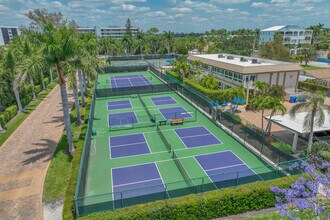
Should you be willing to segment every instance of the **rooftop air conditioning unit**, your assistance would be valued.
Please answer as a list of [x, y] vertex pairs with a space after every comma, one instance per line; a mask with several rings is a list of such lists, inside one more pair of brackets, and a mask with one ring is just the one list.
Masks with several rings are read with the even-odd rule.
[[258, 64], [258, 60], [256, 59], [252, 59], [252, 64]]
[[243, 57], [241, 57], [240, 60], [240, 62], [247, 62], [247, 59]]
[[224, 58], [226, 57], [222, 54], [220, 54], [219, 53], [218, 58]]
[[232, 56], [227, 56], [227, 59], [230, 60], [234, 60], [234, 57]]

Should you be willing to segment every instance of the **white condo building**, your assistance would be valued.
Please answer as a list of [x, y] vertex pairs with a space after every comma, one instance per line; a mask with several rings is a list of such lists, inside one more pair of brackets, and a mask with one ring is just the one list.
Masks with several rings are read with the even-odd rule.
[[311, 30], [306, 30], [296, 25], [285, 25], [281, 26], [274, 26], [260, 31], [259, 42], [261, 44], [274, 41], [274, 37], [275, 33], [279, 33], [282, 35], [283, 39], [283, 44], [286, 45], [308, 44], [311, 44], [312, 37], [313, 31]]
[[[93, 33], [99, 37], [107, 37], [109, 36], [114, 38], [120, 40], [122, 39], [126, 32], [126, 27], [113, 26], [105, 27], [98, 27], [94, 26], [96, 27], [79, 27], [78, 30], [82, 33]], [[138, 27], [134, 27], [132, 26], [130, 30], [131, 30], [132, 35], [135, 36], [139, 30], [139, 28]]]
[[13, 38], [13, 37], [21, 34], [19, 27], [15, 26], [0, 26], [0, 45], [4, 45], [9, 44], [9, 43]]

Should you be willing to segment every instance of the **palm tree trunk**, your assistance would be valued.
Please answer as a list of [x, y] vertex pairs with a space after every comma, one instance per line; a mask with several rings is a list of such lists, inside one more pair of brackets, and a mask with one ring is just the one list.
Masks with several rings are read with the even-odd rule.
[[19, 113], [20, 112], [24, 111], [23, 110], [19, 94], [18, 90], [12, 82], [12, 86], [15, 97], [17, 104]]
[[64, 78], [64, 76], [62, 68], [58, 66], [57, 69], [58, 74], [59, 78], [60, 89], [61, 95], [62, 105], [64, 120], [65, 127], [67, 135], [67, 138], [69, 146], [69, 151], [72, 156], [75, 150], [73, 143], [72, 136], [71, 126], [69, 110], [68, 96], [67, 95], [66, 82]]
[[0, 123], [0, 132], [4, 131], [5, 130]]
[[53, 82], [52, 68], [50, 66], [49, 70], [50, 78], [51, 82]]
[[262, 133], [264, 131], [263, 127], [264, 129], [264, 108], [262, 111], [262, 117], [261, 121]]
[[314, 119], [315, 113], [312, 112], [312, 116], [310, 129], [309, 138], [308, 142], [307, 153], [310, 153], [311, 152], [311, 148], [313, 143], [313, 135], [314, 131], [313, 133], [314, 123]]
[[105, 66], [107, 62], [107, 50], [105, 50]]
[[79, 102], [78, 89], [76, 85], [73, 87], [73, 91], [75, 106], [77, 117], [76, 125], [77, 123], [78, 125], [82, 123], [81, 118], [81, 116]]
[[270, 133], [271, 131], [271, 126], [272, 124], [271, 119], [273, 115], [272, 113], [269, 117], [266, 129], [266, 132]]
[[32, 91], [33, 99], [36, 99], [36, 95], [34, 89], [34, 82], [32, 77], [30, 77], [30, 82], [33, 88]]
[[86, 106], [85, 102], [84, 93], [85, 93], [84, 88], [83, 79], [82, 75], [83, 75], [81, 70], [78, 70], [78, 71], [79, 87], [81, 95], [82, 103], [82, 107], [85, 107]]
[[43, 71], [40, 71], [41, 78], [41, 82], [42, 84], [43, 90], [46, 90], [46, 87], [44, 82], [44, 78]]

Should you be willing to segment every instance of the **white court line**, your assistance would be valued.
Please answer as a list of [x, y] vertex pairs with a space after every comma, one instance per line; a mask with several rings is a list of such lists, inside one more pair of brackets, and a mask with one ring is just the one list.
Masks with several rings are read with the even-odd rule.
[[197, 135], [187, 136], [181, 137], [181, 139], [186, 138], [198, 137], [203, 136], [211, 135], [214, 136], [210, 133], [206, 133], [208, 134], [201, 134]]
[[147, 141], [147, 139], [144, 133], [142, 133], [145, 140], [146, 145], [147, 144], [149, 151], [149, 153], [152, 153], [151, 149]]
[[[149, 79], [145, 78], [145, 76], [141, 74], [139, 76], [144, 82], [147, 86], [152, 87], [153, 86]], [[145, 81], [146, 80], [148, 81]]]
[[131, 87], [133, 87], [133, 85], [130, 80], [130, 78], [128, 78], [129, 84], [130, 82]]
[[[217, 136], [216, 136], [211, 132], [204, 126], [194, 126], [192, 127], [182, 128], [174, 129], [175, 132], [180, 139], [193, 137], [197, 136], [212, 135], [215, 139], [219, 141], [221, 143], [209, 145], [202, 145], [205, 146], [220, 145], [220, 144], [222, 145], [223, 144], [222, 140], [221, 142]], [[188, 136], [180, 137], [176, 132], [176, 130], [182, 130], [192, 128], [199, 128], [202, 127], [208, 131], [209, 132], [208, 134], [204, 134], [198, 135]]]
[[205, 170], [206, 172], [215, 170], [220, 169], [224, 169], [238, 166], [245, 165], [244, 163], [240, 163], [242, 164], [237, 164], [228, 166], [218, 167], [210, 169]]
[[147, 142], [135, 142], [137, 143], [124, 144], [120, 145], [116, 145], [112, 146], [110, 145], [111, 148], [119, 147], [128, 146], [136, 144], [140, 144], [145, 143]]
[[235, 153], [230, 150], [230, 152], [234, 155], [246, 166], [254, 173], [256, 174], [254, 175], [256, 175], [262, 180], [263, 180], [252, 168], [243, 161], [242, 161], [240, 157], [238, 157]]
[[137, 184], [142, 183], [149, 182], [157, 180], [161, 180], [161, 178], [154, 178], [156, 179], [151, 179], [140, 181], [133, 182], [124, 184], [115, 185], [114, 188], [124, 186]]
[[206, 172], [199, 162], [196, 158], [196, 156], [192, 156], [202, 170], [204, 172], [205, 176], [203, 178], [207, 177], [217, 190], [218, 189], [219, 189], [210, 177]]

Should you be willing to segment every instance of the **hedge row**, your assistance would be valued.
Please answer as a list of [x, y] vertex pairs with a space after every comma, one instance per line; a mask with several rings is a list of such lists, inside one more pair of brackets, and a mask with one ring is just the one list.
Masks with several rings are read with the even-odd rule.
[[7, 123], [16, 115], [18, 110], [16, 105], [12, 105], [14, 106], [11, 106], [5, 109], [5, 110], [0, 116], [0, 122], [1, 126], [3, 126], [4, 127], [6, 123]]
[[154, 219], [163, 220], [174, 219], [209, 219], [242, 213], [253, 210], [260, 210], [266, 208], [273, 207], [276, 203], [275, 196], [270, 190], [270, 186], [277, 186], [281, 188], [288, 188], [291, 184], [297, 180], [298, 176], [290, 176], [264, 182], [258, 182], [240, 186], [235, 188], [228, 188], [221, 190], [217, 190], [202, 194], [195, 195], [195, 194], [178, 198], [166, 200], [162, 200], [150, 203], [133, 206], [127, 208], [90, 215], [80, 218], [82, 219], [91, 220], [95, 219], [100, 220], [104, 219], [121, 220], [140, 219], [138, 220]]
[[[16, 105], [9, 106], [11, 107], [6, 108], [4, 112], [0, 113], [0, 123], [3, 127], [15, 116], [16, 116], [18, 110]], [[29, 93], [24, 96], [25, 97], [21, 99], [21, 103], [23, 108], [29, 104], [32, 100], [32, 94]], [[38, 85], [34, 87], [34, 90], [37, 95], [38, 94], [42, 91], [42, 86], [40, 85]], [[47, 76], [44, 80], [46, 86], [49, 85], [50, 81], [50, 80]]]
[[303, 89], [315, 91], [316, 90], [320, 90], [328, 93], [330, 92], [330, 88], [329, 88], [325, 86], [321, 85], [311, 82], [306, 81], [304, 82], [299, 81], [298, 84], [298, 88]]
[[[184, 82], [186, 84], [213, 100], [218, 100], [222, 101], [226, 100], [228, 96], [226, 95], [228, 92], [228, 90], [215, 90], [206, 88], [201, 85], [193, 80], [187, 79], [185, 79]], [[167, 71], [168, 74], [173, 77], [180, 80], [179, 74], [177, 72], [173, 71]]]

